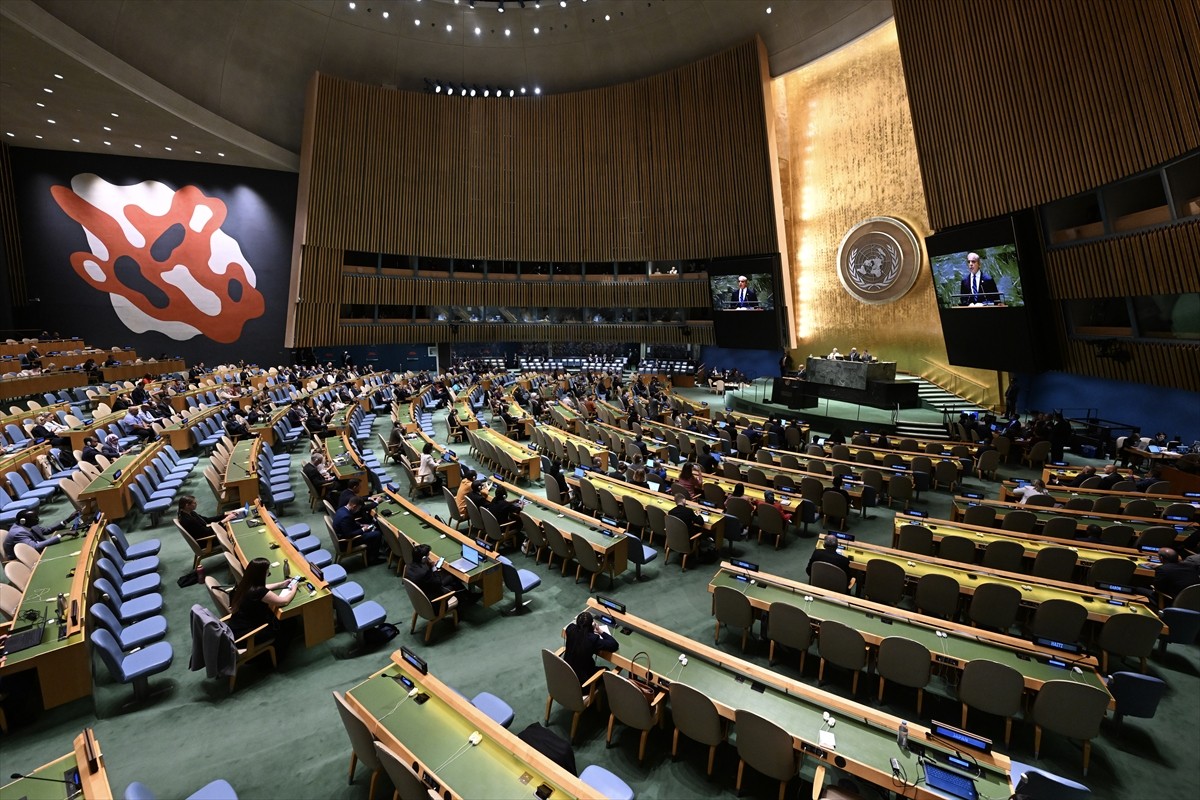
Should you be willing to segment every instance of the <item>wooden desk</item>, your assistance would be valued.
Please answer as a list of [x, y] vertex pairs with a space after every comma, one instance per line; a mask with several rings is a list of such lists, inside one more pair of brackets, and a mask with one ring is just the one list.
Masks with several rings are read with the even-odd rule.
[[[28, 611], [53, 614], [58, 593], [64, 593], [67, 603], [67, 618], [62, 629], [64, 636], [60, 639], [60, 627], [52, 622], [45, 628], [42, 644], [0, 658], [0, 676], [31, 670], [36, 670], [44, 709], [50, 709], [90, 695], [92, 691], [91, 664], [85, 633], [91, 574], [98, 546], [106, 521], [102, 516], [86, 528], [84, 537], [64, 540], [45, 548], [29, 579], [17, 610], [18, 620]], [[76, 612], [73, 618], [70, 610], [74, 606]]]
[[187, 368], [182, 359], [166, 359], [165, 360], [123, 364], [115, 367], [102, 367], [101, 370], [104, 382], [111, 382], [115, 380], [135, 380], [147, 374], [158, 375], [186, 372]]
[[169, 424], [162, 428], [162, 436], [166, 438], [170, 445], [178, 451], [183, 452], [190, 450], [196, 443], [193, 437], [192, 428], [204, 420], [219, 415], [225, 408], [219, 405], [208, 408], [203, 411], [192, 411], [183, 422]]
[[[420, 674], [395, 651], [390, 665], [345, 693], [346, 703], [364, 717], [372, 734], [438, 789], [436, 796], [455, 800], [489, 798], [500, 800], [529, 800], [537, 787], [544, 784], [553, 790], [551, 798], [596, 798], [596, 792], [480, 711], [465, 698], [430, 674]], [[399, 681], [403, 677], [430, 699], [422, 704], [405, 699], [410, 689]], [[478, 746], [463, 749], [471, 733], [478, 732], [484, 737]]]
[[370, 493], [370, 486], [367, 477], [367, 468], [347, 439], [347, 435], [344, 431], [341, 435], [328, 437], [321, 440], [321, 446], [325, 451], [327, 459], [327, 465], [338, 479], [345, 482], [348, 487], [350, 481], [357, 481], [359, 489], [358, 494], [363, 497]]
[[127, 414], [127, 410], [113, 411], [106, 415], [92, 418], [91, 422], [78, 426], [73, 426], [61, 434], [70, 439], [72, 450], [82, 450], [84, 446], [84, 440], [88, 437], [102, 438], [95, 433], [99, 428], [106, 427], [123, 419]]
[[[7, 401], [32, 395], [40, 396], [46, 393], [88, 385], [88, 373], [76, 370], [69, 371], [49, 372], [26, 376], [0, 379], [0, 400]], [[14, 369], [20, 369], [19, 364], [14, 364]]]
[[1095, 524], [1104, 527], [1117, 524], [1127, 525], [1133, 529], [1135, 536], [1141, 534], [1147, 527], [1160, 526], [1175, 527], [1178, 539], [1190, 523], [1174, 523], [1151, 517], [1133, 517], [1116, 514], [1099, 514], [1095, 512], [1053, 507], [1022, 505], [1018, 503], [960, 497], [955, 497], [952, 502], [952, 520], [960, 521], [965, 517], [966, 509], [972, 505], [979, 505], [991, 507], [995, 510], [997, 526], [1001, 525], [1005, 516], [1012, 511], [1029, 511], [1036, 516], [1035, 530], [1052, 517], [1066, 517], [1076, 519], [1076, 532], [1086, 532], [1088, 525]]
[[540, 525], [547, 522], [555, 526], [569, 542], [573, 533], [586, 540], [599, 557], [601, 563], [611, 563], [613, 577], [623, 573], [628, 567], [628, 542], [622, 528], [614, 526], [616, 536], [606, 536], [595, 518], [549, 501], [544, 496], [529, 492], [505, 481], [494, 481], [497, 485], [506, 488], [510, 495], [516, 495], [529, 501], [522, 510]]
[[[1082, 472], [1084, 466], [1058, 466], [1048, 465], [1043, 468], [1042, 477], [1043, 482], [1048, 486], [1054, 483], [1061, 483], [1072, 480]], [[1120, 469], [1116, 471], [1122, 475], [1124, 479], [1134, 480], [1137, 476], [1132, 469]]]
[[573, 454], [568, 454], [565, 448], [568, 442], [578, 448], [582, 448], [587, 458], [587, 465], [591, 466], [598, 458], [601, 470], [607, 471], [609, 467], [609, 450], [606, 446], [600, 445], [593, 441], [550, 425], [542, 425], [535, 428], [533, 436], [535, 444], [542, 444], [537, 441], [538, 432], [548, 440], [544, 446], [553, 451], [555, 455], [573, 462], [577, 460]]
[[513, 459], [519, 472], [532, 481], [539, 480], [541, 473], [541, 463], [539, 454], [528, 450], [525, 446], [502, 435], [489, 427], [467, 432], [469, 438], [474, 437], [478, 440], [491, 445]]
[[[475, 540], [455, 529], [440, 522], [420, 507], [388, 489], [384, 491], [385, 499], [376, 509], [376, 524], [389, 528], [398, 535], [405, 536], [415, 544], [428, 544], [433, 554], [446, 559], [444, 570], [467, 585], [478, 588], [482, 591], [481, 603], [489, 607], [502, 599], [504, 589], [501, 565], [496, 561], [494, 552], [477, 544]], [[485, 556], [475, 568], [465, 572], [453, 568], [452, 563], [461, 557], [464, 544]]]
[[19, 779], [0, 787], [0, 800], [59, 800], [68, 796], [66, 781], [77, 787], [83, 800], [112, 800], [113, 795], [109, 782], [104, 760], [91, 728], [87, 728], [74, 739], [72, 752], [27, 773], [31, 777], [43, 780]]
[[[873, 784], [885, 787], [892, 786], [891, 758], [899, 759], [911, 777], [919, 774], [915, 755], [896, 746], [900, 719], [863, 704], [859, 704], [771, 671], [680, 635], [635, 616], [606, 609], [593, 598], [587, 602], [590, 612], [612, 621], [613, 635], [620, 644], [620, 651], [601, 655], [611, 663], [659, 683], [681, 681], [710, 698], [723, 718], [734, 721], [737, 709], [749, 710], [781, 726], [793, 736], [793, 747], [808, 759], [835, 763], [837, 767]], [[1010, 761], [1004, 754], [976, 754], [983, 774], [975, 779], [982, 796], [998, 798], [1010, 796]], [[837, 750], [829, 751], [819, 745], [819, 732], [824, 726], [823, 712], [829, 711], [837, 720]], [[909, 721], [909, 738], [934, 751], [944, 749], [931, 739], [929, 729]], [[909, 788], [904, 796], [924, 800], [943, 800], [943, 796], [920, 784]], [[636, 653], [645, 653], [652, 668], [629, 660]], [[689, 656], [687, 666], [677, 661], [680, 653]]]
[[[960, 670], [971, 660], [985, 659], [1009, 666], [1023, 675], [1027, 692], [1036, 693], [1046, 681], [1065, 679], [1070, 669], [1049, 663], [1052, 658], [1062, 663], [1066, 659], [1083, 670], [1082, 682], [1108, 693], [1106, 684], [1097, 671], [1099, 661], [1090, 655], [1079, 659], [1056, 650], [1037, 646], [1026, 640], [944, 620], [854, 597], [762, 572], [752, 572], [724, 562], [708, 586], [711, 594], [719, 586], [730, 587], [744, 594], [755, 608], [765, 612], [773, 602], [783, 602], [801, 609], [814, 621], [835, 620], [859, 631], [869, 646], [877, 648], [884, 638], [898, 636], [920, 643], [928, 649], [933, 665], [947, 665]], [[1110, 699], [1110, 708], [1115, 708], [1115, 701]]]
[[[656, 492], [602, 475], [595, 472], [589, 472], [586, 477], [598, 488], [602, 487], [612, 492], [619, 504], [624, 496], [632, 496], [639, 500], [644, 507], [657, 506], [667, 513], [676, 506], [676, 502], [673, 496], [660, 492]], [[688, 501], [687, 505], [701, 517], [703, 527], [712, 535], [717, 549], [722, 547], [725, 523], [725, 515], [723, 509], [714, 509], [695, 501]], [[572, 474], [567, 476], [568, 484], [578, 486], [579, 480]]]
[[1021, 606], [1032, 609], [1049, 599], [1064, 599], [1081, 604], [1087, 611], [1089, 621], [1102, 623], [1117, 613], [1135, 613], [1156, 616], [1144, 603], [1142, 596], [1090, 589], [1082, 586], [951, 561], [863, 543], [848, 543], [839, 547], [851, 560], [851, 570], [864, 576], [868, 562], [877, 558], [893, 562], [903, 569], [911, 581], [931, 573], [946, 574], [958, 582], [961, 594], [972, 597], [977, 586], [987, 583], [998, 583], [1010, 586], [1021, 593]]
[[257, 471], [259, 451], [262, 442], [256, 437], [237, 442], [226, 466], [223, 485], [226, 495], [233, 502], [230, 490], [236, 493], [238, 504], [257, 501], [259, 494], [259, 483]]
[[[406, 435], [402, 440], [402, 448], [411, 465], [419, 465], [421, 453], [425, 444], [431, 444], [437, 454], [438, 464], [437, 470], [442, 473], [446, 481], [446, 486], [452, 490], [456, 490], [462, 479], [462, 470], [456, 454], [453, 450], [442, 445], [422, 431]], [[450, 460], [445, 459], [446, 453], [450, 453]], [[420, 444], [421, 450], [416, 446]], [[414, 477], [416, 471], [414, 466]]]
[[[1164, 509], [1173, 504], [1184, 503], [1191, 505], [1195, 510], [1193, 514], [1200, 515], [1200, 502], [1197, 498], [1168, 494], [1149, 494], [1137, 492], [1090, 489], [1085, 489], [1074, 487], [1064, 487], [1047, 484], [1046, 493], [1052, 497], [1060, 506], [1076, 496], [1094, 500], [1104, 497], [1116, 497], [1120, 501], [1121, 515], [1125, 515], [1123, 511], [1126, 504], [1133, 500], [1147, 499], [1153, 501], [1158, 510], [1157, 516], [1161, 517]], [[999, 499], [1003, 502], [1019, 502], [1013, 493], [1018, 485], [1016, 481], [1006, 480], [1001, 483]]]
[[1139, 554], [1136, 550], [1097, 543], [1084, 542], [1046, 537], [932, 518], [907, 516], [901, 513], [896, 515], [894, 522], [892, 548], [899, 548], [900, 529], [908, 524], [922, 526], [932, 531], [934, 542], [939, 542], [946, 536], [958, 536], [969, 539], [976, 545], [977, 555], [993, 541], [1013, 541], [1024, 547], [1024, 556], [1032, 562], [1044, 548], [1066, 548], [1075, 551], [1077, 568], [1083, 570], [1102, 558], [1123, 558], [1136, 564], [1134, 575], [1146, 582], [1154, 575], [1154, 570], [1143, 561], [1146, 554]]
[[80, 500], [94, 500], [99, 510], [112, 521], [124, 518], [134, 506], [129, 486], [134, 483], [135, 477], [142, 472], [164, 448], [163, 441], [156, 441], [142, 447], [140, 452], [118, 457], [96, 478], [91, 481], [79, 494]]
[[334, 634], [334, 616], [332, 594], [327, 583], [316, 575], [312, 567], [256, 499], [252, 504], [250, 517], [229, 522], [226, 526], [235, 545], [235, 554], [244, 567], [253, 558], [264, 558], [271, 562], [266, 583], [271, 583], [284, 580], [284, 562], [288, 562], [291, 576], [303, 576], [305, 580], [287, 607], [275, 610], [276, 617], [283, 620], [299, 617], [303, 628], [306, 647], [311, 647], [332, 638]]

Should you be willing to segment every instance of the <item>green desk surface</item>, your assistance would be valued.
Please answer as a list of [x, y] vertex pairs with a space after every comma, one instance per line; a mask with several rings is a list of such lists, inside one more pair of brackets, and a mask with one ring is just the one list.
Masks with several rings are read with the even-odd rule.
[[[57, 648], [77, 643], [83, 639], [83, 630], [60, 641], [58, 637], [59, 627], [55, 622], [57, 595], [61, 593], [70, 597], [74, 577], [81, 554], [87, 546], [87, 541], [83, 536], [61, 541], [44, 549], [40, 558], [30, 577], [15, 618], [19, 619], [28, 611], [36, 611], [39, 615], [49, 613], [51, 620], [44, 630], [41, 644], [4, 657], [4, 667], [11, 667], [25, 663]], [[28, 623], [22, 621], [16, 630], [28, 627]], [[36, 625], [42, 624], [40, 615]], [[81, 607], [80, 614], [85, 612]]]
[[1033, 512], [1040, 526], [1053, 517], [1069, 517], [1076, 521], [1078, 530], [1084, 530], [1089, 524], [1098, 524], [1101, 528], [1117, 524], [1128, 525], [1138, 535], [1151, 526], [1177, 526], [1185, 529], [1188, 523], [1178, 523], [1156, 519], [1099, 514], [1085, 511], [1037, 506], [1022, 506], [997, 500], [978, 500], [956, 497], [953, 501], [954, 510], [960, 515], [965, 514], [967, 508], [973, 505], [983, 505], [995, 508], [997, 526], [1001, 524], [1006, 514], [1012, 511], [1023, 510]]
[[[865, 464], [860, 462], [840, 460], [827, 456], [813, 456], [807, 454], [769, 448], [764, 448], [774, 459], [779, 460], [784, 455], [790, 455], [795, 457], [801, 462], [816, 461], [829, 465], [837, 465], [849, 467], [855, 474], [860, 474], [863, 470], [872, 469], [881, 473], [885, 483], [894, 475], [904, 475], [912, 477], [914, 471], [906, 466], [896, 466], [890, 467], [879, 464]], [[744, 460], [734, 459], [741, 467], [757, 466], [773, 466]], [[816, 474], [816, 476], [831, 480], [833, 475]], [[776, 460], [773, 465], [779, 469], [789, 469], [780, 467]]]
[[[356, 462], [353, 454], [349, 454], [344, 435], [338, 436], [330, 436], [323, 440], [328, 455], [329, 463], [339, 479], [346, 479], [364, 473], [364, 469]], [[366, 486], [360, 486], [360, 490], [366, 490]]]
[[[0, 787], [0, 800], [65, 800], [68, 796], [68, 790], [64, 783], [54, 783], [49, 781], [62, 781], [68, 771], [74, 771], [78, 762], [73, 752], [26, 774], [44, 780], [18, 779]], [[5, 773], [11, 773], [6, 768]]]
[[[402, 673], [423, 689], [422, 677], [393, 666], [382, 674], [371, 678], [347, 692], [423, 764], [457, 795], [466, 798], [530, 800], [537, 786], [546, 781], [545, 776], [533, 774], [526, 763], [512, 754], [503, 742], [486, 735], [478, 746], [469, 746], [468, 739], [478, 728], [431, 691], [428, 700], [421, 705], [407, 697], [408, 690], [393, 677]], [[571, 796], [559, 787], [554, 794], [555, 798]]]
[[[586, 476], [597, 488], [602, 487], [612, 492], [619, 502], [626, 494], [640, 500], [644, 506], [657, 506], [669, 513], [676, 503], [672, 496], [611, 478], [590, 471]], [[725, 517], [723, 510], [708, 507], [697, 501], [689, 501], [688, 505], [701, 516], [704, 527], [716, 534], [716, 545], [719, 549], [723, 540], [724, 521]], [[568, 479], [568, 483], [578, 485], [578, 479], [571, 475]]]
[[77, 433], [84, 432], [94, 431], [100, 427], [105, 427], [124, 418], [128, 414], [125, 409], [120, 411], [115, 411], [107, 415], [97, 417], [93, 417], [91, 422], [89, 423], [71, 427], [68, 431]]
[[[1081, 497], [1094, 500], [1107, 496], [1116, 497], [1120, 502], [1122, 511], [1127, 503], [1133, 500], [1150, 499], [1160, 511], [1173, 504], [1186, 503], [1200, 511], [1200, 503], [1194, 498], [1189, 498], [1179, 495], [1145, 494], [1134, 492], [1119, 492], [1100, 490], [1086, 490], [1048, 485], [1046, 491], [1057, 503], [1062, 504], [1075, 497]], [[1014, 481], [1004, 481], [1001, 485], [1000, 501], [1013, 502], [1012, 492], [1019, 485]]]
[[[259, 441], [255, 436], [237, 442], [230, 456], [227, 468], [227, 479], [237, 480], [255, 473], [257, 465], [251, 462], [255, 444]], [[234, 467], [236, 474], [239, 467], [244, 474], [228, 475], [228, 467]]]
[[[472, 541], [454, 531], [439, 528], [406, 509], [399, 503], [389, 497], [377, 506], [377, 521], [405, 535], [416, 544], [428, 544], [433, 554], [441, 558], [445, 558], [448, 565], [462, 556], [462, 545], [464, 541]], [[478, 580], [486, 571], [499, 568], [499, 562], [488, 559], [468, 571], [460, 573], [454, 569], [455, 574], [461, 574], [472, 580]], [[392, 513], [386, 516], [385, 511]]]
[[931, 573], [945, 574], [957, 580], [963, 593], [973, 594], [976, 587], [984, 583], [999, 583], [1011, 586], [1021, 592], [1021, 604], [1034, 607], [1045, 600], [1057, 598], [1080, 603], [1088, 610], [1089, 619], [1100, 622], [1118, 613], [1136, 613], [1152, 615], [1151, 611], [1128, 595], [1117, 595], [1119, 605], [1111, 604], [1108, 598], [1113, 593], [1102, 593], [1082, 588], [1076, 590], [1043, 582], [1033, 577], [962, 565], [933, 558], [876, 547], [866, 547], [856, 544], [846, 544], [841, 548], [851, 560], [851, 569], [865, 573], [868, 561], [878, 558], [893, 562], [903, 568], [910, 579], [916, 579]]
[[[876, 642], [890, 636], [898, 636], [920, 643], [930, 650], [933, 660], [943, 663], [955, 663], [936, 656], [943, 655], [960, 662], [983, 659], [1000, 663], [1013, 668], [1026, 677], [1026, 687], [1037, 689], [1043, 682], [1071, 678], [1106, 691], [1104, 682], [1092, 667], [1085, 668], [1082, 675], [1077, 675], [1069, 670], [1049, 664], [1047, 659], [1025, 652], [1019, 652], [983, 637], [963, 633], [949, 627], [938, 627], [932, 618], [929, 624], [892, 616], [884, 617], [868, 609], [856, 607], [850, 599], [840, 600], [828, 598], [816, 593], [805, 593], [793, 587], [770, 583], [770, 576], [759, 575], [754, 586], [737, 579], [736, 574], [722, 569], [713, 578], [711, 586], [728, 586], [742, 592], [757, 606], [764, 608], [774, 602], [782, 602], [800, 608], [816, 621], [833, 620], [858, 630], [871, 641]], [[946, 633], [946, 639], [937, 635], [938, 631]]]
[[125, 483], [129, 482], [115, 477], [118, 471], [122, 472], [122, 478], [126, 477], [129, 468], [139, 462], [143, 453], [139, 453], [123, 455], [114, 460], [102, 473], [87, 485], [81, 494], [89, 494], [106, 490], [116, 485], [118, 481]]
[[316, 588], [311, 592], [302, 583], [292, 601], [283, 613], [294, 612], [309, 603], [319, 601], [331, 593], [323, 582], [315, 580], [309, 563], [298, 555], [294, 556], [282, 548], [268, 524], [260, 524], [252, 527], [248, 519], [238, 519], [228, 525], [241, 553], [247, 561], [257, 558], [266, 558], [271, 564], [267, 579], [268, 583], [284, 580], [284, 561], [289, 562], [290, 575], [304, 575]]
[[[699, 691], [727, 710], [743, 709], [760, 715], [785, 729], [794, 737], [818, 746], [826, 707], [807, 697], [792, 695], [774, 686], [757, 684], [735, 669], [710, 662], [698, 651], [689, 651], [687, 666], [678, 661], [680, 649], [632, 625], [632, 633], [612, 630], [620, 646], [620, 654], [626, 658], [645, 652], [656, 675], [672, 681], [680, 681]], [[837, 754], [870, 767], [882, 775], [891, 775], [890, 758], [898, 758], [910, 776], [919, 774], [915, 756], [900, 749], [897, 744], [895, 730], [868, 723], [864, 719], [833, 711], [837, 724], [833, 730]], [[1010, 793], [1007, 776], [986, 769], [977, 784], [984, 795], [994, 798], [1008, 797]], [[646, 663], [639, 655], [638, 665]]]
[[522, 510], [531, 517], [540, 522], [549, 522], [569, 539], [572, 534], [579, 534], [597, 549], [608, 551], [624, 545], [625, 536], [620, 526], [614, 526], [613, 531], [617, 536], [607, 536], [601, 533], [600, 526], [587, 523], [571, 515], [565, 514], [555, 506], [543, 504], [535, 501], [527, 503]]

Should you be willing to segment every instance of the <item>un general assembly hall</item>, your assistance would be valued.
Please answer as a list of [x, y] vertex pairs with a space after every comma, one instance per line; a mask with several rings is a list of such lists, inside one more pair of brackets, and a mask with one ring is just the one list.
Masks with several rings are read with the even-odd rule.
[[738, 797], [765, 800], [1184, 800], [1200, 782], [1200, 0], [0, 0], [0, 799], [631, 800]]

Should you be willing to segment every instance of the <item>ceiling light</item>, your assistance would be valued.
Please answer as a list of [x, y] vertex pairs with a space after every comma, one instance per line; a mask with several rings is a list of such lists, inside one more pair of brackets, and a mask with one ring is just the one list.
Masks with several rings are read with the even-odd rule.
[[541, 91], [540, 87], [535, 87], [534, 90], [534, 94], [536, 95], [540, 95]]
[[53, 94], [53, 90], [49, 88], [44, 88], [44, 92]]
[[486, 97], [485, 98], [490, 96], [490, 90], [486, 86], [483, 91], [483, 97]]
[[511, 89], [509, 91], [509, 97], [513, 97], [515, 95], [515, 91]]
[[43, 139], [43, 136], [39, 134], [35, 134], [35, 138], [40, 140]]
[[110, 132], [112, 131], [111, 127], [107, 126], [102, 126], [104, 131]]
[[535, 27], [534, 26], [533, 31], [535, 35], [540, 34], [540, 29], [539, 27]]
[[222, 152], [218, 152], [218, 156], [223, 158], [226, 155]]
[[71, 140], [75, 143], [80, 143], [80, 139], [76, 138], [74, 138]]
[[445, 27], [445, 28], [447, 32], [452, 32], [452, 25], [448, 24]]
[[522, 95], [526, 94], [526, 89], [523, 85], [520, 90], [520, 92]]
[[107, 141], [103, 141], [103, 144], [107, 146], [111, 146], [111, 142]]
[[498, 2], [498, 13], [504, 13], [504, 5], [503, 0], [500, 0], [500, 2]]
[[559, 4], [561, 8], [565, 8], [567, 4], [566, 0], [560, 0]]
[[422, 24], [421, 23], [420, 19], [414, 19], [414, 24], [415, 26], [419, 26]]
[[766, 9], [766, 13], [771, 15], [772, 11], [772, 7], [768, 6]]
[[40, 102], [38, 102], [37, 101], [36, 106], [40, 108], [45, 108], [45, 104]]
[[15, 134], [11, 132], [6, 132], [6, 135], [10, 137], [15, 137]]
[[119, 118], [119, 114], [116, 112], [110, 112], [110, 115], [115, 118]]
[[178, 136], [173, 134], [169, 137], [173, 140], [178, 140]]
[[143, 147], [139, 144], [135, 143], [134, 146], [136, 148], [140, 149]]
[[504, 32], [506, 37], [507, 37], [511, 35], [511, 30], [507, 28], [506, 28]]
[[390, 15], [388, 11], [384, 11], [382, 15], [384, 19], [389, 19]]
[[197, 150], [196, 150], [193, 152], [197, 155], [201, 155], [201, 151]]
[[53, 119], [49, 119], [46, 121], [50, 124], [56, 124], [56, 121]]
[[435, 93], [441, 93], [443, 88], [441, 84], [440, 83], [436, 83], [434, 89]]
[[472, 87], [469, 92], [470, 96], [474, 97], [476, 94], [476, 88]]
[[348, 3], [350, 11], [351, 10], [355, 10], [356, 8], [356, 3], [354, 2], [350, 2]]
[[173, 151], [173, 149], [169, 146], [164, 146], [164, 149], [167, 151]]
[[608, 21], [611, 21], [611, 16], [608, 14], [606, 14], [604, 19], [605, 19], [606, 23]]
[[474, 31], [475, 35], [480, 35], [481, 31], [480, 27], [475, 27]]
[[61, 74], [55, 73], [52, 75], [57, 79], [62, 80], [65, 78]]

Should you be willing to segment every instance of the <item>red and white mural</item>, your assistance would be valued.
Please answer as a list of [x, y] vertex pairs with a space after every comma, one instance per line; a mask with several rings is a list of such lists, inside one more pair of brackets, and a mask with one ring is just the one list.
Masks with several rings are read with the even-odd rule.
[[264, 299], [254, 270], [236, 240], [222, 229], [227, 213], [225, 202], [189, 184], [177, 190], [159, 181], [149, 180], [130, 185], [117, 185], [89, 172], [73, 176], [68, 187], [54, 184], [49, 191], [61, 209], [82, 228], [91, 252], [72, 252], [69, 260], [76, 273], [96, 290], [106, 293], [119, 320], [134, 333], [156, 332], [180, 342], [201, 336], [222, 344], [234, 343], [241, 337], [245, 324], [264, 315]]

